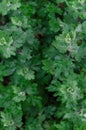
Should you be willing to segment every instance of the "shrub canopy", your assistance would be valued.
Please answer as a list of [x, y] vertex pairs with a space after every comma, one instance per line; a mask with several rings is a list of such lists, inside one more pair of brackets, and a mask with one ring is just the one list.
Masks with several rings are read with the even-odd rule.
[[0, 3], [0, 129], [3, 130], [86, 130], [86, 0], [1, 0]]

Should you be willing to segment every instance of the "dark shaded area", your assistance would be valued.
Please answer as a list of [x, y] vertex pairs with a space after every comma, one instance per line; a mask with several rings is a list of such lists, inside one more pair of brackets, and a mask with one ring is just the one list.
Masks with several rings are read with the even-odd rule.
[[10, 19], [8, 15], [2, 16], [1, 14], [0, 16], [0, 26], [3, 26], [10, 22]]
[[9, 85], [10, 81], [10, 76], [6, 76], [2, 78], [4, 79], [3, 80], [2, 84], [6, 87]]

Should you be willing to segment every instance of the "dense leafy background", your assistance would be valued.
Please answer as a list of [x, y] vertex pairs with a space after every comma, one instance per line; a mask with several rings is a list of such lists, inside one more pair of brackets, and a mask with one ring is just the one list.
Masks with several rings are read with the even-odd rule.
[[86, 0], [1, 0], [0, 3], [0, 130], [86, 130]]

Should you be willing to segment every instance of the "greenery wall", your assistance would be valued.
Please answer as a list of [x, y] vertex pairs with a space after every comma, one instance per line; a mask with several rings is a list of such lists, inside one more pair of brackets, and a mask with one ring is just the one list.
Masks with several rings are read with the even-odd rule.
[[86, 0], [0, 0], [0, 130], [86, 130]]

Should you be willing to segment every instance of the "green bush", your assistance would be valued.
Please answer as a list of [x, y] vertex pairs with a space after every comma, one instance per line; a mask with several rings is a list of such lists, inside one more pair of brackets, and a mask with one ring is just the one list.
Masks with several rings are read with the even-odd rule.
[[0, 3], [0, 130], [86, 130], [86, 0], [1, 0]]

